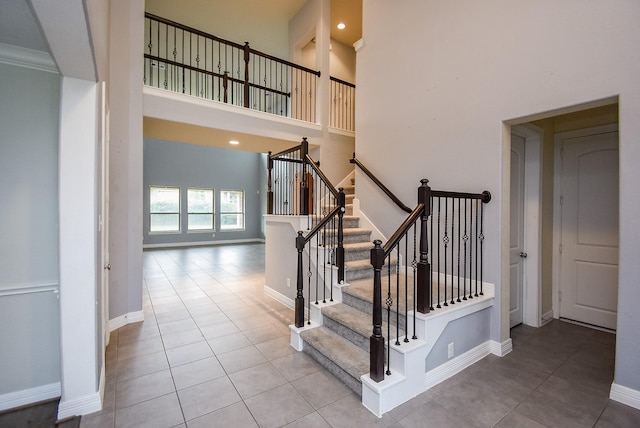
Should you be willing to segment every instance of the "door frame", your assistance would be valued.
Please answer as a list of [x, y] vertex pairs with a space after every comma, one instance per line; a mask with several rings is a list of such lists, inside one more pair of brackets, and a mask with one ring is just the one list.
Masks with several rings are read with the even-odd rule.
[[541, 191], [542, 187], [542, 173], [541, 169], [543, 129], [531, 124], [512, 125], [510, 132], [525, 139], [525, 165], [524, 172], [525, 176], [524, 195], [524, 245], [527, 256], [524, 266], [523, 291], [523, 324], [539, 328], [543, 323], [541, 310], [542, 306], [541, 267], [542, 199]]
[[566, 132], [556, 133], [554, 137], [554, 193], [553, 216], [553, 245], [552, 300], [553, 318], [559, 319], [560, 315], [560, 290], [561, 258], [560, 249], [562, 234], [562, 207], [560, 203], [561, 189], [561, 175], [562, 171], [561, 156], [561, 143], [563, 139], [582, 137], [598, 134], [619, 131], [619, 123], [585, 128]]

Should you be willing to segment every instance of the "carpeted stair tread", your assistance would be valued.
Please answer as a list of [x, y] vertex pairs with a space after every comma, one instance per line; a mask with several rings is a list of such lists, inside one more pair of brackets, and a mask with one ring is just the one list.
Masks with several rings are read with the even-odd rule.
[[329, 362], [329, 366], [324, 366], [357, 393], [361, 395], [360, 376], [369, 372], [369, 354], [359, 347], [346, 339], [333, 332], [325, 327], [319, 327], [302, 332], [301, 335], [305, 343], [304, 350], [313, 355], [313, 351], [317, 352], [322, 358], [316, 358], [323, 365]]
[[[342, 331], [336, 331], [343, 336], [353, 336], [353, 333], [361, 337], [359, 338], [347, 337], [353, 342], [359, 342], [358, 345], [362, 347], [360, 342], [367, 341], [372, 333], [372, 318], [371, 316], [345, 304], [339, 304], [330, 306], [323, 308], [322, 312], [324, 320], [328, 319], [338, 324], [344, 328], [350, 330], [351, 333], [345, 333]], [[332, 324], [325, 321], [325, 324], [333, 325]]]

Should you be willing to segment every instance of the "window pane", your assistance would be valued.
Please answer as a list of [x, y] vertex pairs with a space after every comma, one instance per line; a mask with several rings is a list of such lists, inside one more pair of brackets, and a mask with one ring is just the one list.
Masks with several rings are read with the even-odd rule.
[[244, 221], [243, 223], [244, 215], [242, 214], [221, 214], [221, 223], [220, 227], [222, 230], [237, 229], [244, 229]]
[[243, 191], [221, 191], [221, 212], [237, 212], [235, 213], [243, 212]]
[[161, 231], [179, 231], [179, 214], [150, 214], [150, 231], [154, 232]]
[[188, 213], [206, 213], [210, 214], [213, 213], [213, 189], [188, 189]]
[[188, 230], [213, 230], [213, 214], [188, 214]]
[[179, 188], [151, 187], [150, 190], [150, 213], [179, 213], [180, 201], [180, 193]]

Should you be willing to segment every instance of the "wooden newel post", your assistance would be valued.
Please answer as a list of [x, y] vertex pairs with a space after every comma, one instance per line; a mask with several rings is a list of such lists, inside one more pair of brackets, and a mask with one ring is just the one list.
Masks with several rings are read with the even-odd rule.
[[268, 180], [267, 203], [267, 214], [273, 214], [273, 188], [272, 184], [273, 184], [272, 176], [273, 164], [272, 153], [270, 150], [268, 153]]
[[227, 71], [225, 71], [223, 77], [223, 102], [226, 103], [228, 102], [228, 84], [229, 76]]
[[384, 380], [384, 366], [385, 362], [384, 358], [385, 340], [382, 334], [382, 295], [381, 270], [384, 263], [384, 250], [381, 246], [382, 242], [376, 239], [373, 243], [375, 247], [371, 249], [370, 256], [371, 263], [374, 269], [373, 300], [373, 332], [370, 338], [370, 376], [373, 381], [378, 382]]
[[302, 178], [300, 181], [300, 215], [307, 215], [310, 213], [309, 194], [309, 184], [307, 178], [307, 165], [308, 143], [307, 138], [303, 137], [301, 144], [301, 158], [303, 163], [302, 170]]
[[337, 204], [340, 209], [338, 213], [338, 225], [337, 238], [336, 259], [336, 263], [338, 270], [338, 283], [343, 283], [345, 275], [345, 252], [343, 244], [344, 239], [343, 224], [343, 217], [345, 212], [346, 198], [343, 188], [340, 186], [337, 200]]
[[250, 105], [249, 95], [250, 91], [249, 78], [249, 71], [250, 51], [249, 42], [245, 42], [244, 49], [244, 60], [245, 64], [244, 77], [244, 94], [243, 92], [244, 99], [244, 107], [249, 109]]
[[296, 246], [298, 254], [297, 263], [297, 292], [295, 300], [295, 325], [298, 329], [304, 326], [304, 305], [303, 288], [304, 284], [303, 279], [303, 251], [305, 244], [305, 239], [302, 231], [298, 231], [298, 235], [296, 238]]
[[426, 179], [421, 179], [421, 185], [418, 189], [418, 204], [424, 204], [424, 209], [421, 216], [421, 222], [419, 248], [420, 254], [417, 269], [416, 307], [418, 312], [423, 313], [429, 313], [431, 305], [430, 298], [430, 277], [431, 273], [430, 269], [430, 265], [428, 261], [429, 250], [428, 246], [427, 223], [431, 210], [430, 204], [431, 196], [431, 190]]

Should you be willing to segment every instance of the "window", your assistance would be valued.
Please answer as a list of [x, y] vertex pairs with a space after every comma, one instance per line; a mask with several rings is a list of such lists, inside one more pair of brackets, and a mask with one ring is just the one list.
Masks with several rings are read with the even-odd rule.
[[171, 232], [180, 230], [180, 189], [177, 187], [158, 187], [150, 186], [150, 232]]
[[213, 194], [213, 189], [204, 189], [188, 188], [188, 199], [187, 203], [188, 207], [188, 230], [213, 230], [214, 199]]
[[221, 215], [221, 222], [220, 226], [221, 230], [233, 230], [244, 229], [244, 191], [226, 190], [222, 190], [221, 195], [220, 209]]

